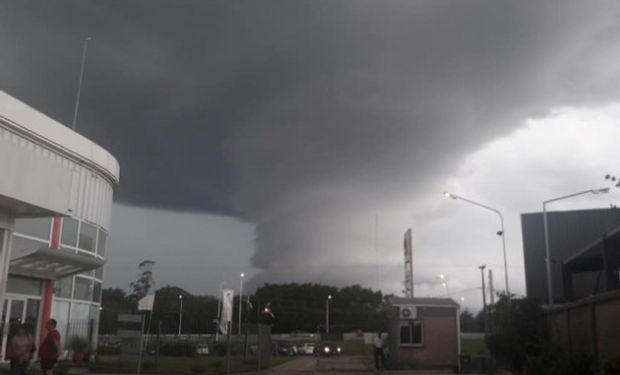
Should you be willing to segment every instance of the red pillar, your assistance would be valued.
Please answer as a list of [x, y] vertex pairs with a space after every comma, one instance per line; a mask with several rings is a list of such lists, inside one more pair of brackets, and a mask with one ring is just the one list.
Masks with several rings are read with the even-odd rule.
[[[42, 303], [42, 309], [40, 329], [40, 340], [43, 340], [46, 334], [45, 324], [51, 317], [51, 309], [53, 300], [54, 288], [54, 280], [44, 280], [43, 284]], [[54, 217], [52, 220], [52, 230], [51, 235], [50, 248], [56, 249], [60, 249], [60, 237], [62, 221], [62, 217]]]

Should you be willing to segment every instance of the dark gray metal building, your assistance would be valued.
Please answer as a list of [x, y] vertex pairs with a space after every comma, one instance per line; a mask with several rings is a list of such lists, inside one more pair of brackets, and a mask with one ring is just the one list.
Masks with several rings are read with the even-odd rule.
[[[615, 235], [620, 225], [620, 208], [605, 209], [547, 212], [549, 240], [552, 263], [554, 298], [557, 303], [586, 297], [615, 287], [608, 280], [614, 271], [617, 279], [617, 252], [608, 246], [606, 250], [595, 250], [599, 243], [614, 245], [607, 238]], [[527, 296], [535, 299], [544, 304], [547, 300], [547, 291], [543, 213], [522, 213], [521, 218]]]

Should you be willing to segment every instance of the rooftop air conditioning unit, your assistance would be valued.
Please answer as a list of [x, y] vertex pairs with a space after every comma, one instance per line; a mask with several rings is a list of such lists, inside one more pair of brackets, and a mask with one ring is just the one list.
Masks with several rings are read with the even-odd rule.
[[399, 308], [399, 313], [400, 319], [404, 320], [415, 319], [417, 318], [417, 310], [415, 306], [411, 305], [400, 305]]

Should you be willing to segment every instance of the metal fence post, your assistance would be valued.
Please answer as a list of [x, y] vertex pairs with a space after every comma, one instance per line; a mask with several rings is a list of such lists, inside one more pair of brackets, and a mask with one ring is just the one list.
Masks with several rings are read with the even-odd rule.
[[226, 369], [226, 373], [230, 375], [230, 371], [231, 351], [231, 332], [232, 326], [230, 321], [228, 322], [227, 323], [227, 352]]

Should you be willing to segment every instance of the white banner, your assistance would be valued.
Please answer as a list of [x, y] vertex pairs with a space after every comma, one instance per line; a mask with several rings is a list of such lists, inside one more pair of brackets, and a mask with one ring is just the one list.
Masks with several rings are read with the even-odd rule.
[[149, 294], [138, 301], [138, 310], [141, 311], [152, 311], [153, 309], [155, 294]]
[[222, 299], [221, 303], [222, 303], [221, 313], [219, 325], [220, 332], [223, 334], [227, 334], [228, 323], [232, 321], [233, 308], [233, 304], [234, 290], [228, 289], [223, 289], [221, 299]]

